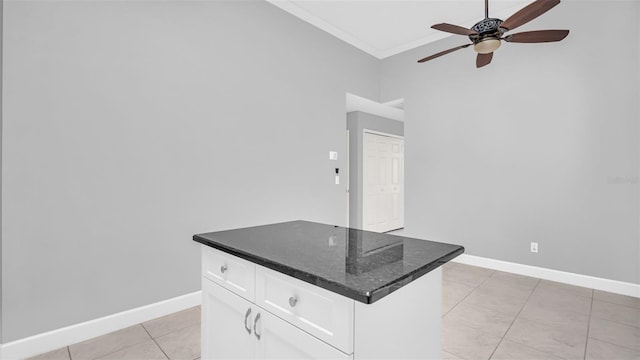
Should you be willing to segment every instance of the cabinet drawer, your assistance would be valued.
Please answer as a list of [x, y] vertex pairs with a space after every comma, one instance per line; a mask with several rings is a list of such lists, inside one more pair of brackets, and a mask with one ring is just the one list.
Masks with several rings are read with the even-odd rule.
[[323, 341], [337, 348], [347, 354], [351, 354], [353, 350], [353, 321], [354, 305], [353, 300], [294, 278], [260, 266], [256, 265], [256, 304], [261, 307]]
[[203, 276], [252, 302], [255, 300], [255, 264], [237, 257], [212, 248], [207, 246], [202, 246], [202, 268]]
[[255, 359], [280, 360], [286, 359], [305, 360], [348, 360], [353, 359], [353, 354], [349, 355], [345, 354], [331, 346], [266, 311], [262, 311], [256, 331], [257, 331], [261, 338], [256, 342]]

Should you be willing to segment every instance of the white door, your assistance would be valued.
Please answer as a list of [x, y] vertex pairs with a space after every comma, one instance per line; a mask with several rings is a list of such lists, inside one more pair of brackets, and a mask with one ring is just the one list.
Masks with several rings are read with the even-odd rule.
[[363, 229], [378, 232], [386, 232], [404, 227], [404, 139], [365, 132], [363, 143]]
[[255, 355], [253, 332], [253, 320], [256, 312], [255, 307], [249, 302], [237, 295], [206, 279], [203, 279], [202, 328], [202, 359], [253, 359]]
[[298, 359], [302, 360], [309, 359], [352, 359], [352, 356], [347, 355], [292, 325], [266, 311], [261, 310], [255, 327], [256, 347], [255, 359]]

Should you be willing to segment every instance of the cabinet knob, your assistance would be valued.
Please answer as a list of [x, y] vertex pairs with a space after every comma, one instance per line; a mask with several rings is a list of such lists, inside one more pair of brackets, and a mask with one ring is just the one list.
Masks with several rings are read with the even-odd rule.
[[289, 298], [289, 304], [291, 307], [295, 307], [298, 301], [297, 297], [292, 296], [292, 297]]
[[227, 267], [226, 265], [222, 265], [220, 269], [221, 274], [222, 273], [225, 273], [226, 269], [227, 271]]

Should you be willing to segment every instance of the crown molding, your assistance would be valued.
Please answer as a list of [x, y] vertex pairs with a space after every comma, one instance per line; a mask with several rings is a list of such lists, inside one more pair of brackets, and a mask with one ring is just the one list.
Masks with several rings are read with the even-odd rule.
[[269, 3], [307, 22], [349, 44], [379, 59], [383, 58], [384, 53], [352, 35], [336, 27], [322, 19], [308, 12], [289, 0], [265, 0]]

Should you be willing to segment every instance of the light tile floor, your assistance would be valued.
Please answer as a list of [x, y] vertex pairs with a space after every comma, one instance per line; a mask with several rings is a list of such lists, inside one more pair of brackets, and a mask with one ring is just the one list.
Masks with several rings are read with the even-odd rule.
[[598, 359], [615, 360], [629, 359], [640, 360], [640, 299], [523, 276], [455, 263], [448, 263], [443, 270], [442, 337], [442, 359], [449, 359]]
[[[529, 360], [538, 359], [572, 359], [640, 360], [640, 299], [624, 296], [455, 263], [447, 263], [443, 272], [442, 331], [442, 359], [482, 359]], [[200, 357], [200, 306], [186, 310], [31, 358], [41, 360], [113, 359], [144, 360], [148, 359], [193, 360]]]

